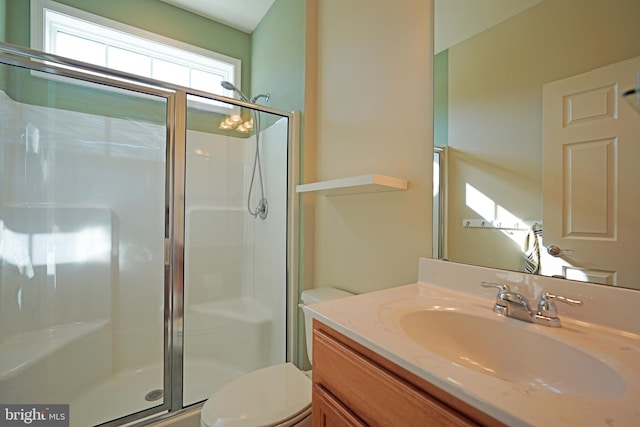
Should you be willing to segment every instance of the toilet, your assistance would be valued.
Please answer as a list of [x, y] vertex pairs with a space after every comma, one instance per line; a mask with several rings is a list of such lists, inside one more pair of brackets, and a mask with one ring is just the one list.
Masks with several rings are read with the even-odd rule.
[[[214, 393], [204, 404], [201, 411], [201, 427], [255, 427], [260, 426], [295, 427], [311, 427], [311, 386], [310, 373], [303, 372], [290, 363], [284, 363], [256, 370], [231, 381]], [[301, 297], [303, 306], [353, 295], [351, 293], [333, 288], [320, 288], [303, 291]], [[305, 314], [305, 339], [307, 351], [311, 362], [312, 324], [312, 317]]]

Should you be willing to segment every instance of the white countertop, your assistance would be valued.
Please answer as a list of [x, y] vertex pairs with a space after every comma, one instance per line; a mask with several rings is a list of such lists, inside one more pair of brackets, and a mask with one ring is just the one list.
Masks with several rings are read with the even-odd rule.
[[[460, 399], [510, 426], [640, 426], [640, 336], [634, 333], [597, 325], [563, 316], [561, 309], [562, 328], [552, 328], [502, 317], [492, 311], [494, 299], [419, 281], [418, 283], [320, 303], [307, 306], [307, 313], [341, 333]], [[606, 364], [624, 379], [624, 386], [611, 387], [613, 391], [605, 397], [574, 394], [560, 394], [535, 385], [517, 384], [461, 366], [428, 350], [408, 337], [401, 329], [398, 321], [403, 313], [423, 309], [437, 309], [445, 307], [505, 322], [518, 322], [517, 327], [530, 328], [533, 332], [543, 334], [578, 348]], [[587, 377], [591, 372], [583, 372]]]

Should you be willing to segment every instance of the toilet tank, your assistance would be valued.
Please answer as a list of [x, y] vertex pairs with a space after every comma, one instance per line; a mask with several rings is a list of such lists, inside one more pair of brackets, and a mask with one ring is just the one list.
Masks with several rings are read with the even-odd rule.
[[318, 288], [306, 290], [302, 292], [301, 297], [302, 302], [301, 306], [303, 310], [305, 322], [305, 340], [308, 357], [310, 362], [312, 362], [312, 317], [308, 315], [304, 307], [304, 306], [326, 301], [354, 295], [352, 293], [334, 288], [326, 287], [324, 288]]

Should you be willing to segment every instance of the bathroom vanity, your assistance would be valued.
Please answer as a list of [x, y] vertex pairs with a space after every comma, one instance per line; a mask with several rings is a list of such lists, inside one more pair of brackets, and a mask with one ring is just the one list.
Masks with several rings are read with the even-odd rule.
[[[637, 292], [551, 278], [431, 260], [421, 259], [418, 283], [307, 306], [314, 319], [313, 374], [313, 426], [418, 425], [451, 426], [524, 426], [543, 425], [566, 426], [623, 426], [640, 424], [640, 326], [628, 315], [640, 302]], [[535, 302], [544, 291], [585, 302], [582, 307], [559, 305], [560, 328], [521, 321], [495, 313], [496, 291], [479, 286], [481, 281], [503, 283]]]
[[472, 407], [374, 352], [362, 346], [319, 321], [314, 321], [314, 354], [313, 383], [313, 421], [316, 426], [348, 425], [355, 426], [379, 425], [392, 426], [427, 425], [447, 427], [451, 426], [504, 425]]

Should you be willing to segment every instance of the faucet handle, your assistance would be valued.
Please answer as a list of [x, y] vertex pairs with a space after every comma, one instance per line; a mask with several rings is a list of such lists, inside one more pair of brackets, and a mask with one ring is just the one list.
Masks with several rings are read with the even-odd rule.
[[510, 291], [510, 287], [507, 285], [493, 282], [481, 281], [481, 286], [487, 288], [493, 287], [497, 288], [501, 291]]
[[506, 315], [508, 311], [507, 303], [506, 301], [508, 298], [507, 294], [512, 294], [509, 285], [492, 282], [481, 281], [481, 286], [487, 288], [495, 287], [500, 290], [496, 296], [496, 300], [493, 307], [493, 311], [497, 313], [502, 315]]
[[547, 292], [542, 294], [538, 306], [538, 315], [544, 316], [550, 318], [557, 318], [557, 308], [555, 304], [555, 301], [563, 302], [575, 306], [579, 306], [583, 304], [583, 302], [579, 300], [575, 300], [564, 296], [556, 295]]

